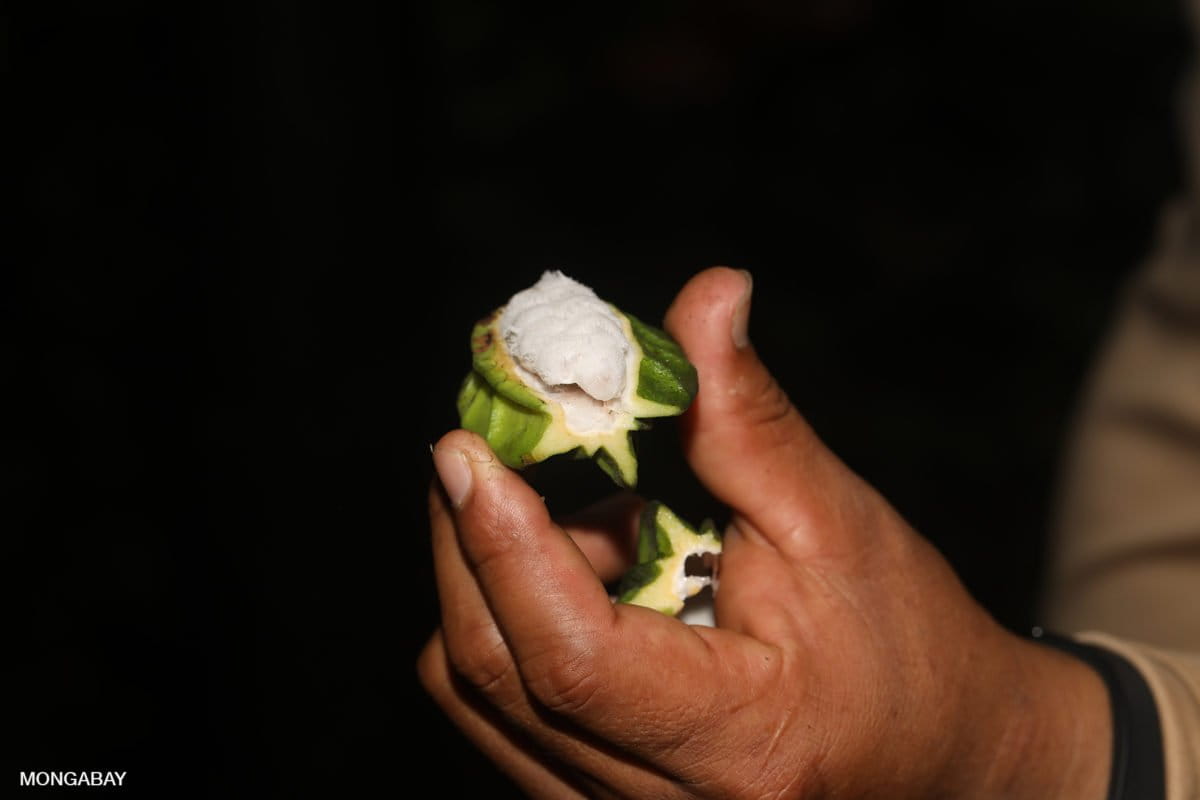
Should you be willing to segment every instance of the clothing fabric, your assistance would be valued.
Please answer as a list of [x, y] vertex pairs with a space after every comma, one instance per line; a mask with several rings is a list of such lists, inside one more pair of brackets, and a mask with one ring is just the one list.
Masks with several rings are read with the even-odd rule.
[[1116, 327], [1106, 344], [1088, 390], [1067, 460], [1044, 611], [1048, 626], [1122, 655], [1139, 670], [1155, 698], [1161, 724], [1168, 800], [1200, 799], [1200, 81], [1194, 75], [1181, 93], [1184, 142], [1188, 153], [1188, 192], [1165, 211], [1154, 253], [1126, 290]]

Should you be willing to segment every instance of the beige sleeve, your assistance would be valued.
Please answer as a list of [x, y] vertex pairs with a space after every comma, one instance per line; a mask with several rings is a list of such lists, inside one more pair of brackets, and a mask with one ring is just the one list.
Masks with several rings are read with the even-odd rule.
[[1169, 800], [1200, 797], [1200, 183], [1197, 179], [1200, 141], [1200, 84], [1188, 85], [1184, 100], [1191, 194], [1165, 212], [1156, 253], [1127, 289], [1117, 326], [1106, 345], [1088, 391], [1069, 454], [1047, 584], [1045, 618], [1050, 627], [1096, 643], [1125, 655], [1144, 675], [1157, 702], [1163, 730]]
[[1193, 209], [1179, 206], [1168, 214], [1161, 251], [1129, 288], [1124, 311], [1093, 378], [1069, 456], [1048, 585], [1047, 622], [1061, 630], [1098, 629], [1163, 646], [1200, 652], [1200, 232]]
[[1166, 796], [1169, 800], [1193, 800], [1200, 797], [1200, 654], [1161, 649], [1100, 633], [1088, 632], [1075, 637], [1123, 655], [1144, 677], [1156, 702], [1163, 732]]

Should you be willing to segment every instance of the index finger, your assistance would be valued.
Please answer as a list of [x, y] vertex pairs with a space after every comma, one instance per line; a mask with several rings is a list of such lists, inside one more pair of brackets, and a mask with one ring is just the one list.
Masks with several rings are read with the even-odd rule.
[[464, 431], [454, 431], [442, 438], [434, 449], [435, 464], [455, 508], [456, 524], [463, 551], [531, 692], [549, 706], [558, 706], [557, 688], [572, 683], [568, 696], [587, 691], [588, 671], [583, 669], [587, 655], [608, 646], [613, 635], [614, 609], [601, 581], [578, 547], [550, 518], [545, 505], [532, 489], [499, 461], [479, 437]]
[[591, 565], [567, 535], [552, 522], [542, 501], [518, 475], [504, 467], [474, 434], [453, 431], [435, 446], [435, 461], [456, 509], [455, 524], [462, 550], [516, 662], [519, 673], [533, 697], [549, 710], [564, 714], [599, 736], [669, 771], [696, 770], [696, 779], [711, 779], [699, 751], [737, 708], [745, 708], [779, 668], [777, 649], [731, 631], [692, 628], [655, 611], [634, 606], [613, 605]]

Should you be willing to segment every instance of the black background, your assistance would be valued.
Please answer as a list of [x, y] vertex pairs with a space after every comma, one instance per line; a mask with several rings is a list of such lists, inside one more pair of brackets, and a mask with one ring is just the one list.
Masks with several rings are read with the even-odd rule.
[[[3, 24], [10, 233], [3, 249], [6, 387], [3, 541], [3, 786], [17, 784], [17, 770], [128, 770], [126, 796], [340, 796], [383, 779], [404, 797], [418, 774], [434, 775], [447, 796], [508, 788], [436, 712], [416, 685], [413, 658], [436, 621], [424, 512], [431, 442], [452, 426], [470, 323], [549, 268], [560, 267], [632, 313], [657, 320], [689, 274], [717, 262], [748, 268], [757, 276], [751, 338], [819, 433], [945, 552], [977, 598], [1014, 629], [1037, 621], [1035, 605], [1056, 469], [1070, 413], [1123, 281], [1151, 247], [1156, 212], [1181, 182], [1171, 106], [1187, 49], [1184, 15], [1174, 2], [850, 0], [524, 5], [456, 0], [419, 5], [253, 2], [188, 5], [114, 0], [10, 6]], [[642, 440], [644, 489], [694, 518], [721, 512], [686, 475], [668, 423]], [[607, 490], [600, 473], [584, 463], [540, 472], [553, 509], [565, 510]]]

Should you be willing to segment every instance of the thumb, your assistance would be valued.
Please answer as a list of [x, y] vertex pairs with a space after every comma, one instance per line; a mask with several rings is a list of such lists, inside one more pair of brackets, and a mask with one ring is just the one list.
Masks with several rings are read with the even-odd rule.
[[747, 337], [752, 285], [750, 273], [717, 266], [695, 276], [685, 285], [666, 314], [665, 327], [675, 337], [698, 370], [700, 387], [696, 400], [682, 420], [684, 451], [694, 471], [711, 492], [736, 512], [735, 524], [744, 533], [758, 533], [788, 554], [806, 556], [822, 544], [820, 532], [845, 529], [840, 518], [847, 509], [845, 503], [860, 497], [865, 485], [824, 446], [759, 359]]

